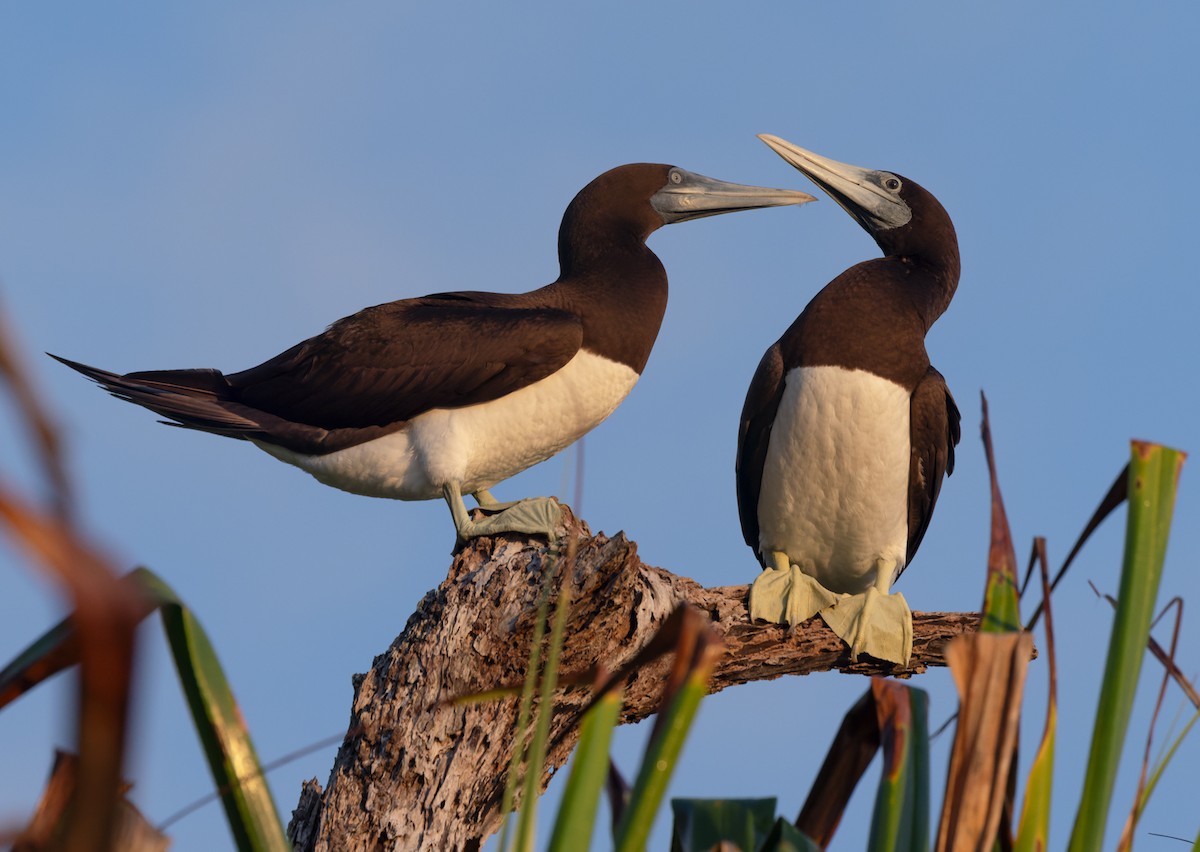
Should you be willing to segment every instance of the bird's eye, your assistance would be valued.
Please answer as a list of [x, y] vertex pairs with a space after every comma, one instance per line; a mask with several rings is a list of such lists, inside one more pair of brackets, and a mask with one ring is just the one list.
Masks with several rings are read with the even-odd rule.
[[889, 177], [884, 180], [884, 186], [889, 190], [895, 192], [901, 188], [901, 181], [895, 177]]
[[683, 178], [682, 174], [678, 171], [672, 170], [669, 177], [670, 182], [677, 185], [683, 183]]

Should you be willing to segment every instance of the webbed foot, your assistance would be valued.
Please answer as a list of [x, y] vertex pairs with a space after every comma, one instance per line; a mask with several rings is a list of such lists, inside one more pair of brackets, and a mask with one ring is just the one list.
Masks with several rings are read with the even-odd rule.
[[829, 591], [795, 565], [791, 564], [786, 554], [776, 552], [771, 554], [774, 566], [765, 568], [751, 586], [749, 598], [750, 620], [760, 619], [774, 623], [786, 623], [791, 628], [835, 604], [840, 596]]
[[912, 614], [902, 594], [889, 594], [873, 586], [862, 594], [843, 596], [833, 608], [821, 611], [821, 616], [832, 630], [850, 646], [852, 660], [856, 660], [861, 652], [876, 658], [907, 666], [912, 652]]
[[443, 488], [444, 497], [451, 510], [457, 533], [456, 549], [471, 538], [508, 532], [546, 535], [552, 548], [557, 544], [557, 528], [561, 519], [561, 510], [556, 499], [539, 497], [501, 505], [484, 490], [488, 505], [481, 501], [481, 508], [492, 514], [478, 520], [472, 519], [467, 512], [460, 489], [456, 483], [448, 483]]

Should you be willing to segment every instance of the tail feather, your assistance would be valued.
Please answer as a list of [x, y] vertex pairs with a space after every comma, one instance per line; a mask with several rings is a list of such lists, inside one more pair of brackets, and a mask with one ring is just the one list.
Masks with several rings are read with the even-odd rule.
[[209, 369], [195, 369], [146, 371], [120, 375], [47, 353], [53, 358], [98, 383], [116, 397], [139, 405], [170, 419], [177, 425], [232, 437], [245, 439], [262, 431], [262, 424], [244, 414], [250, 410], [236, 402], [233, 389], [220, 371]]

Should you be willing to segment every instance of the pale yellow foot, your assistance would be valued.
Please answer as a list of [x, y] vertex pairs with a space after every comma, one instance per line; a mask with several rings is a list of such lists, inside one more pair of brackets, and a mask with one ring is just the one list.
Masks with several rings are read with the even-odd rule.
[[483, 501], [490, 504], [482, 507], [489, 515], [479, 520], [472, 520], [467, 512], [458, 484], [451, 482], [443, 486], [443, 495], [451, 511], [457, 533], [455, 553], [459, 546], [471, 538], [510, 532], [546, 535], [552, 549], [557, 546], [557, 527], [561, 519], [561, 511], [556, 498], [531, 498], [510, 504], [500, 504], [488, 494]]
[[889, 594], [873, 586], [863, 594], [843, 596], [834, 607], [822, 611], [821, 616], [832, 630], [850, 646], [852, 659], [856, 659], [861, 652], [876, 658], [907, 666], [912, 653], [912, 621], [911, 612], [902, 594]]
[[749, 607], [751, 620], [761, 619], [773, 623], [786, 623], [791, 628], [836, 603], [839, 596], [829, 591], [795, 565], [782, 553], [772, 553], [773, 566], [763, 570], [750, 588]]

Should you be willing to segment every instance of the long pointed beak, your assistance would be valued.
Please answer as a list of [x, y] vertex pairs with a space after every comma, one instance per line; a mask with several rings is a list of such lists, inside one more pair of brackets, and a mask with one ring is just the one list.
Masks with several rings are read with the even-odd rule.
[[767, 188], [731, 183], [710, 178], [673, 167], [669, 173], [668, 184], [651, 197], [650, 203], [667, 224], [742, 210], [778, 206], [798, 205], [817, 200], [812, 195], [799, 191]]
[[885, 180], [895, 177], [887, 173], [839, 162], [816, 154], [771, 134], [759, 134], [759, 138], [786, 161], [807, 176], [871, 233], [904, 225], [911, 219], [912, 211], [905, 202], [885, 187]]

